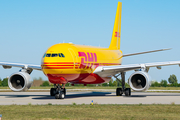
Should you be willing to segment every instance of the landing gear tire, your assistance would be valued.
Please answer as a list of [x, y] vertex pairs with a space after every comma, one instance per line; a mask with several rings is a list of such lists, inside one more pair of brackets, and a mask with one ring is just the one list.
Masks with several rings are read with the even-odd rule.
[[64, 95], [66, 95], [66, 88], [63, 88]]
[[51, 88], [50, 90], [50, 94], [51, 96], [55, 96], [56, 94], [56, 88]]
[[56, 94], [55, 97], [55, 99], [59, 99], [59, 94]]
[[57, 99], [64, 99], [65, 97], [65, 96], [64, 92], [61, 92], [55, 95], [56, 100]]
[[131, 96], [131, 89], [130, 88], [126, 88], [125, 91], [125, 96]]
[[51, 88], [50, 90], [50, 94], [51, 96], [55, 96], [55, 99], [64, 99], [66, 94], [66, 89], [64, 88], [63, 87], [65, 87], [65, 83], [64, 85], [62, 88], [62, 85], [57, 84], [59, 85], [54, 84], [54, 88]]
[[65, 95], [64, 92], [60, 92], [59, 97], [59, 99], [64, 99]]
[[117, 88], [116, 91], [116, 96], [122, 96], [123, 92], [122, 93], [122, 88]]

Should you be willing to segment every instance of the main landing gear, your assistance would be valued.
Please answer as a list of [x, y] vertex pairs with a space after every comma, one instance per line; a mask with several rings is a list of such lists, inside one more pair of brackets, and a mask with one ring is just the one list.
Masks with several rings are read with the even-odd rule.
[[[121, 83], [122, 87], [123, 88], [117, 88], [116, 91], [116, 96], [122, 96], [123, 92], [125, 95], [126, 96], [131, 96], [131, 89], [130, 88], [126, 88], [125, 85], [125, 72], [123, 72], [121, 73], [116, 76], [113, 76]], [[122, 80], [118, 79], [118, 77], [120, 74], [122, 79], [120, 79]]]
[[51, 88], [50, 90], [50, 94], [51, 96], [55, 96], [56, 99], [64, 99], [66, 94], [66, 89], [64, 88], [65, 84], [64, 84], [63, 88], [62, 86], [58, 84], [59, 85], [54, 84], [54, 88]]

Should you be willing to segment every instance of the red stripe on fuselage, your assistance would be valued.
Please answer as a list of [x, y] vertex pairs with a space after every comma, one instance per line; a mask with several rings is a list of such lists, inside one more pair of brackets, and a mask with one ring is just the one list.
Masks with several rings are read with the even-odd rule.
[[[45, 63], [41, 65], [55, 64], [73, 64], [74, 66], [74, 63], [72, 62], [67, 63], [63, 62], [62, 63], [60, 62], [54, 62], [50, 63]], [[122, 65], [119, 63], [94, 63], [95, 65], [98, 64], [102, 64], [115, 65]], [[79, 64], [81, 63], [75, 63], [75, 65]], [[92, 61], [92, 63], [93, 63], [93, 62]], [[86, 62], [86, 64], [87, 64], [87, 63]]]
[[[46, 67], [47, 66], [73, 66], [75, 65], [43, 65], [41, 65]], [[80, 65], [76, 65], [75, 66], [79, 66]]]
[[[119, 63], [84, 63], [78, 64], [77, 62], [74, 66], [74, 64], [73, 62], [49, 62], [50, 63], [45, 63], [41, 65], [42, 67], [42, 69], [74, 69], [75, 66], [75, 70], [76, 69], [79, 69], [79, 65], [80, 67], [80, 69], [85, 69], [86, 68], [87, 69], [91, 69], [94, 64], [95, 68], [97, 68], [99, 66], [105, 66], [118, 65], [122, 65]], [[64, 64], [66, 63], [66, 65]]]
[[[73, 64], [75, 63], [73, 62], [45, 62], [43, 63], [41, 64]], [[79, 64], [80, 63], [76, 63], [74, 64]]]
[[42, 67], [42, 69], [74, 69], [74, 67]]

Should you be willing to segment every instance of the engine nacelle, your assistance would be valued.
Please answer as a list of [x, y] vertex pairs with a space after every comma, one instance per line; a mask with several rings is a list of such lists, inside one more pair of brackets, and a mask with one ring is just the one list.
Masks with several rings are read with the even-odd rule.
[[130, 77], [129, 80], [129, 84], [132, 89], [133, 90], [139, 92], [148, 90], [150, 86], [150, 82], [148, 81], [150, 81], [150, 77], [147, 72], [139, 71], [138, 72], [134, 72]]
[[26, 91], [27, 90], [31, 87], [32, 83], [30, 80], [30, 75], [28, 73], [24, 72], [18, 72], [13, 74], [9, 77], [8, 81], [8, 85], [10, 89], [16, 92], [22, 91]]

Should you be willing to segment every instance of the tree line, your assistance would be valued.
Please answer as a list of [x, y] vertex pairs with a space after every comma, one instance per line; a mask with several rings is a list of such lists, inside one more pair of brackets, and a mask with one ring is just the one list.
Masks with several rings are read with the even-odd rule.
[[2, 87], [8, 86], [8, 78], [4, 78], [3, 81], [0, 77], [0, 86], [4, 86]]
[[[158, 81], [153, 82], [152, 80], [151, 85], [151, 87], [180, 87], [180, 83], [176, 82], [178, 81], [176, 76], [174, 74], [170, 75], [170, 77], [168, 78], [168, 82], [167, 80], [161, 80], [161, 82], [156, 82]], [[169, 85], [168, 83], [169, 81]]]

